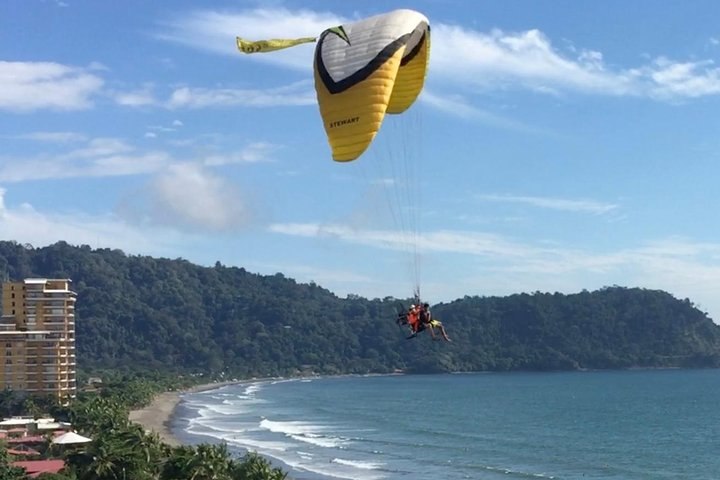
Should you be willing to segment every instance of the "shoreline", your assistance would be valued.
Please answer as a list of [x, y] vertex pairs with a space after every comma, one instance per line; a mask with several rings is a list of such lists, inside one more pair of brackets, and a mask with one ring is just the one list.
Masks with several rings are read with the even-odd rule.
[[[245, 380], [241, 379], [203, 384], [182, 390], [164, 392], [156, 395], [149, 405], [129, 412], [129, 420], [142, 426], [146, 432], [152, 432], [158, 434], [161, 440], [171, 446], [178, 446], [187, 444], [172, 433], [172, 422], [177, 406], [181, 403], [183, 394], [196, 393], [216, 389], [228, 385], [257, 383], [272, 380], [286, 380], [290, 378], [276, 377], [270, 377], [260, 378], [254, 377]], [[292, 377], [293, 379], [312, 378], [324, 378], [362, 376], [371, 376], [404, 375], [404, 371], [380, 374], [345, 374], [322, 376], [313, 375], [305, 377]]]
[[[292, 377], [257, 377], [197, 385], [197, 386], [182, 390], [163, 392], [155, 396], [150, 405], [129, 412], [129, 420], [143, 427], [146, 432], [157, 434], [162, 442], [172, 447], [195, 444], [182, 436], [173, 433], [175, 414], [182, 401], [183, 394], [196, 393], [217, 389], [229, 385], [247, 385], [275, 380], [295, 380], [325, 378], [360, 377], [405, 375], [404, 371], [392, 373], [372, 374], [345, 374], [321, 376], [315, 375]], [[278, 458], [268, 455], [261, 455], [275, 468], [279, 468], [288, 475], [287, 480], [328, 480], [334, 477], [297, 469]], [[242, 451], [247, 449], [240, 447]]]
[[[279, 379], [276, 377], [269, 377], [267, 378], [255, 378], [244, 380], [237, 380], [204, 384], [182, 390], [164, 392], [157, 395], [148, 406], [129, 412], [129, 420], [143, 427], [146, 432], [157, 434], [162, 442], [172, 447], [176, 447], [191, 444], [175, 435], [172, 430], [174, 416], [177, 408], [182, 401], [182, 395], [189, 393], [197, 393], [217, 389], [228, 385], [249, 384]], [[289, 465], [275, 458], [264, 456], [274, 468], [281, 468], [287, 475], [287, 480], [325, 480], [329, 477], [303, 472], [297, 472]]]
[[157, 434], [163, 442], [173, 447], [185, 444], [175, 436], [172, 431], [172, 421], [175, 410], [182, 400], [182, 395], [189, 393], [196, 393], [216, 389], [228, 385], [246, 383], [241, 380], [234, 380], [232, 381], [218, 382], [199, 385], [188, 389], [164, 392], [156, 395], [148, 406], [138, 409], [129, 411], [129, 420], [142, 426], [146, 432], [151, 432]]
[[[282, 380], [282, 377], [256, 378], [241, 379], [203, 384], [181, 390], [163, 392], [155, 396], [149, 406], [129, 411], [129, 420], [142, 426], [146, 432], [157, 434], [164, 443], [174, 447], [188, 444], [188, 442], [180, 439], [172, 432], [173, 420], [176, 409], [181, 402], [183, 394], [195, 393], [217, 389], [229, 385], [258, 383], [270, 380]], [[330, 375], [326, 378], [352, 376], [382, 376], [405, 375], [404, 371], [395, 373], [358, 375], [350, 374]], [[674, 369], [674, 367], [648, 368], [636, 368], [624, 369], [629, 371], [638, 370], [659, 370]], [[479, 373], [498, 373], [496, 372], [454, 372], [450, 374]], [[318, 378], [323, 376], [310, 376], [306, 377], [293, 377], [293, 379], [312, 378]], [[588, 370], [575, 370], [575, 372], [583, 372], [604, 371], [587, 369]]]
[[[172, 447], [194, 444], [187, 439], [174, 434], [172, 430], [177, 409], [182, 401], [182, 396], [189, 393], [195, 393], [213, 390], [229, 385], [247, 385], [275, 380], [294, 380], [327, 378], [388, 376], [405, 375], [404, 371], [391, 373], [373, 374], [345, 374], [321, 376], [313, 375], [294, 377], [257, 377], [197, 385], [197, 386], [181, 390], [164, 392], [156, 395], [149, 405], [129, 412], [129, 420], [143, 427], [146, 432], [158, 434], [161, 441]], [[275, 468], [279, 468], [288, 475], [287, 480], [326, 480], [334, 478], [326, 475], [299, 470], [277, 458], [267, 455], [261, 455]]]

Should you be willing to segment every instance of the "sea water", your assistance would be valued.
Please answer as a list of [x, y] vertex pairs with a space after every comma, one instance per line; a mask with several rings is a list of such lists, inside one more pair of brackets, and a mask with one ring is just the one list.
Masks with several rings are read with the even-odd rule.
[[175, 415], [173, 432], [187, 443], [226, 442], [233, 452], [257, 451], [297, 479], [346, 479], [369, 480], [392, 479], [608, 479], [619, 480], [720, 479], [720, 370], [653, 370], [641, 371], [545, 373], [495, 373], [345, 377], [265, 381], [227, 386], [216, 390], [185, 395]]

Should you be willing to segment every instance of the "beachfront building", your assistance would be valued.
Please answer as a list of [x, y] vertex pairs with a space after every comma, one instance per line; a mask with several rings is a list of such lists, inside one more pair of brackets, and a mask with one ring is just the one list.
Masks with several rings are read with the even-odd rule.
[[4, 282], [2, 286], [2, 316], [0, 320], [0, 387], [25, 392], [31, 395], [53, 395], [63, 404], [76, 396], [75, 347], [75, 319], [74, 314], [76, 293], [70, 290], [71, 279], [53, 279], [29, 278], [18, 282]]

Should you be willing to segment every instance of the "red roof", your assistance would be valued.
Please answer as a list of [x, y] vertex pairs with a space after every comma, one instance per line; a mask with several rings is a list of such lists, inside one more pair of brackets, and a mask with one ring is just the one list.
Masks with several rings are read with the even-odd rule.
[[23, 436], [25, 437], [8, 438], [6, 439], [7, 443], [17, 444], [18, 443], [43, 443], [48, 441], [44, 436]]
[[36, 451], [32, 449], [8, 449], [7, 452], [12, 455], [21, 456], [29, 456], [40, 455], [40, 452]]
[[38, 460], [36, 461], [20, 461], [12, 462], [13, 466], [24, 468], [29, 476], [34, 478], [43, 473], [57, 473], [64, 468], [64, 460]]

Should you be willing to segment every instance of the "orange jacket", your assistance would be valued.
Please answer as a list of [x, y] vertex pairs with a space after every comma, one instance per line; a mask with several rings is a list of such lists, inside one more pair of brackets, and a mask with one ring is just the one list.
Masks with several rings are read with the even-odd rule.
[[417, 307], [409, 309], [407, 316], [407, 320], [409, 325], [414, 328], [414, 326], [418, 323], [419, 319], [419, 309]]

